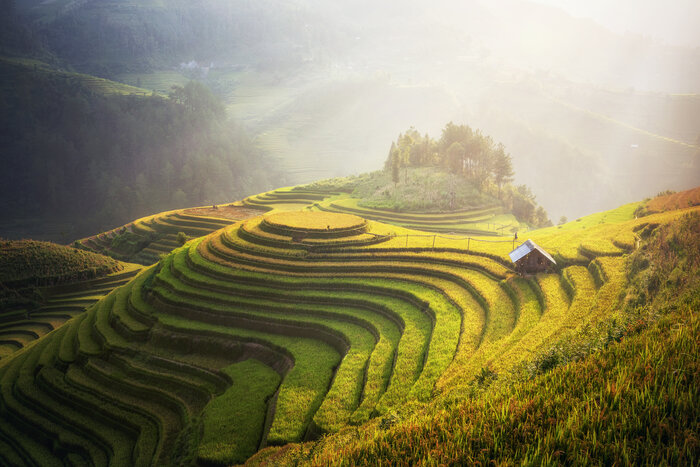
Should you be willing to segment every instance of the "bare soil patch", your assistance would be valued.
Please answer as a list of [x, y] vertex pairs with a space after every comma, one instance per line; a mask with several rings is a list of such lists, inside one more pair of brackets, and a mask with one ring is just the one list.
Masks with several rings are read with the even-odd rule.
[[655, 198], [647, 204], [648, 209], [653, 212], [660, 212], [678, 209], [683, 209], [700, 204], [700, 187], [697, 188]]

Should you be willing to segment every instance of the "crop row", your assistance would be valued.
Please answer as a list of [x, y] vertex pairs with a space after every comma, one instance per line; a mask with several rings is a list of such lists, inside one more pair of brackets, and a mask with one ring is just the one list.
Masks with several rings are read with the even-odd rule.
[[12, 352], [6, 352], [5, 357], [35, 340], [47, 334], [73, 317], [81, 313], [115, 288], [126, 283], [138, 272], [138, 268], [127, 267], [119, 272], [103, 277], [61, 285], [49, 287], [42, 290], [45, 300], [42, 306], [25, 312], [11, 319], [7, 317], [0, 326], [0, 341], [11, 347]]
[[471, 211], [464, 211], [445, 213], [424, 214], [418, 215], [413, 213], [407, 214], [364, 208], [346, 206], [346, 204], [356, 204], [354, 199], [346, 199], [325, 205], [317, 204], [313, 207], [319, 211], [354, 214], [372, 220], [388, 223], [415, 230], [466, 235], [489, 236], [498, 235], [498, 228], [502, 229], [510, 226], [495, 221], [495, 215], [498, 214], [499, 208], [490, 208]]
[[[21, 459], [23, 463], [50, 465], [62, 462], [104, 465], [111, 463], [141, 465], [166, 462], [175, 451], [177, 435], [195, 413], [200, 413], [212, 397], [225, 391], [232, 381], [189, 362], [194, 358], [207, 366], [210, 362], [207, 357], [186, 357], [184, 361], [178, 361], [173, 352], [157, 345], [173, 338], [173, 331], [157, 324], [155, 332], [136, 319], [133, 310], [138, 307], [143, 316], [152, 316], [154, 311], [140, 293], [149, 274], [143, 274], [128, 285], [115, 291], [88, 311], [17, 355], [9, 364], [0, 368], [2, 406], [16, 417], [0, 424], [0, 439], [10, 450], [2, 459]], [[125, 337], [125, 331], [148, 333], [140, 340]], [[201, 339], [197, 333], [183, 336], [190, 340]], [[254, 353], [260, 356], [259, 344]]]
[[[0, 408], [9, 415], [0, 420], [0, 461], [47, 465], [70, 463], [143, 465], [186, 462], [196, 455], [201, 463], [240, 463], [260, 447], [310, 439], [394, 410], [414, 400], [422, 401], [489, 375], [508, 371], [567, 333], [582, 329], [615, 311], [624, 277], [624, 258], [603, 245], [589, 251], [595, 258], [579, 264], [563, 265], [561, 274], [539, 274], [530, 278], [516, 277], [501, 255], [488, 250], [476, 253], [457, 248], [407, 248], [391, 236], [381, 246], [353, 243], [355, 236], [318, 239], [324, 248], [311, 248], [293, 241], [284, 222], [272, 229], [261, 228], [256, 219], [189, 242], [111, 293], [109, 282], [94, 282], [93, 294], [83, 298], [79, 289], [55, 292], [56, 306], [109, 294], [65, 325], [32, 344], [0, 366]], [[153, 230], [171, 222], [150, 220], [141, 224]], [[373, 223], [360, 236], [372, 236]], [[193, 436], [203, 441], [197, 449]]]
[[[386, 240], [386, 237], [359, 232], [355, 234], [348, 236], [342, 232], [337, 236], [332, 234], [323, 238], [316, 238], [310, 237], [294, 242], [301, 247], [312, 249], [321, 247], [356, 246], [362, 246], [380, 243]], [[289, 246], [292, 235], [282, 235], [264, 230], [260, 228], [261, 224], [259, 220], [245, 222], [241, 227], [236, 230], [238, 235], [254, 243], [275, 248], [285, 248]]]
[[[252, 285], [250, 280], [243, 283], [227, 280], [217, 279], [190, 271], [184, 258], [179, 260], [180, 266], [178, 273], [181, 279], [192, 285], [192, 290], [207, 290], [205, 295], [210, 300], [235, 301], [237, 308], [248, 309], [267, 310], [280, 316], [301, 315], [306, 321], [313, 321], [313, 317], [325, 317], [343, 322], [355, 322], [359, 317], [363, 317], [364, 326], [370, 329], [379, 339], [376, 345], [382, 345], [382, 353], [375, 352], [373, 359], [383, 362], [376, 365], [370, 361], [370, 372], [375, 367], [386, 367], [393, 350], [386, 352], [386, 350], [397, 347], [395, 338], [402, 330], [406, 337], [398, 353], [407, 353], [403, 348], [418, 339], [424, 343], [416, 348], [418, 352], [426, 346], [430, 328], [430, 320], [423, 317], [421, 309], [413, 305], [398, 300], [350, 291], [336, 291], [331, 293], [320, 284], [317, 292], [312, 289], [316, 284], [309, 283], [307, 288], [297, 291], [272, 283]], [[414, 379], [409, 377], [403, 369], [416, 366], [417, 360], [409, 356], [402, 358], [395, 363], [396, 371], [402, 372], [401, 379], [395, 378], [396, 385], [405, 387], [403, 391], [408, 390], [406, 384]], [[304, 303], [304, 312], [295, 311], [299, 303]], [[370, 391], [365, 390], [365, 396], [369, 395]], [[372, 380], [368, 380], [371, 385], [376, 383]], [[349, 311], [342, 311], [349, 306]], [[367, 402], [366, 396], [362, 403]], [[347, 286], [343, 290], [352, 288]], [[370, 392], [376, 392], [376, 388]]]
[[[348, 276], [354, 275], [359, 287], [360, 283], [367, 289], [372, 289], [367, 284], [370, 278], [375, 282], [394, 275], [403, 273], [406, 279], [414, 283], [442, 280], [441, 286], [445, 288], [448, 283], [462, 291], [452, 294], [457, 297], [472, 293], [485, 304], [484, 300], [469, 282], [451, 272], [449, 268], [431, 265], [409, 266], [383, 263], [377, 258], [374, 263], [361, 262], [355, 267], [351, 264], [304, 262], [297, 264], [287, 260], [282, 267], [279, 261], [269, 261], [264, 271], [268, 274], [277, 270], [284, 269], [287, 276], [294, 275], [313, 275], [313, 280], [317, 283], [323, 283], [323, 276], [339, 277], [339, 275]], [[216, 261], [216, 254], [225, 261], [235, 262], [240, 268], [242, 262], [240, 256], [231, 251], [225, 251], [225, 247], [221, 245], [215, 248], [217, 238], [210, 238], [205, 245], [207, 248], [198, 248], [199, 253], [204, 256], [209, 256], [211, 260]], [[245, 259], [251, 268], [261, 269], [263, 258]], [[248, 278], [236, 278], [235, 280], [247, 281], [253, 273], [248, 269], [245, 274]], [[483, 275], [475, 273], [473, 278], [477, 280], [484, 280]], [[399, 287], [393, 284], [394, 293], [398, 293]], [[472, 319], [465, 328], [472, 328]], [[209, 252], [210, 248], [214, 248], [212, 252], [215, 256], [211, 256]], [[499, 302], [498, 298], [494, 299], [494, 303]], [[456, 319], [461, 321], [459, 314]], [[506, 303], [510, 300], [506, 297]], [[460, 331], [455, 332], [458, 336]]]
[[468, 222], [472, 222], [476, 219], [491, 217], [501, 211], [500, 206], [489, 206], [443, 212], [434, 212], [418, 213], [414, 212], [406, 213], [375, 208], [368, 208], [360, 206], [357, 200], [351, 198], [339, 200], [329, 204], [326, 209], [330, 209], [340, 212], [346, 212], [359, 215], [362, 217], [371, 219], [373, 215], [381, 218], [376, 220], [392, 221], [408, 223], [418, 223], [429, 222], [441, 224], [450, 223], [456, 221], [460, 223]]
[[117, 229], [77, 241], [77, 246], [122, 260], [147, 265], [153, 264], [159, 260], [161, 255], [166, 254], [181, 244], [177, 241], [177, 235], [181, 232], [190, 237], [196, 237], [205, 235], [231, 224], [234, 220], [188, 214], [177, 211], [171, 211], [139, 219]]
[[[369, 277], [369, 273], [363, 274], [362, 270], [371, 271], [377, 275], [387, 277], [392, 273], [381, 266], [382, 259], [373, 253], [363, 258], [364, 264], [354, 268], [352, 255], [339, 254], [337, 258], [330, 254], [299, 255], [285, 258], [267, 249], [263, 256], [255, 257], [255, 250], [260, 245], [250, 244], [241, 249], [241, 240], [231, 236], [231, 232], [227, 232], [220, 237], [208, 239], [207, 249], [198, 249], [203, 254], [213, 253], [225, 262], [241, 265], [247, 265], [246, 269], [263, 271], [284, 270], [286, 275], [299, 274], [302, 269], [309, 275], [321, 276], [326, 275], [362, 276]], [[503, 304], [509, 301], [513, 304], [511, 318], [501, 321], [509, 315], [501, 310], [492, 314], [499, 319], [489, 320], [483, 334], [490, 336], [478, 344], [483, 347], [497, 341], [507, 348], [523, 337], [527, 337], [527, 342], [543, 345], [547, 333], [542, 331], [541, 326], [533, 330], [533, 323], [540, 317], [545, 306], [556, 308], [556, 304], [548, 305], [544, 294], [536, 283], [531, 281], [519, 285], [514, 289], [505, 283], [501, 283], [501, 291], [509, 298], [493, 300], [493, 303]], [[419, 271], [404, 270], [408, 274], [418, 274], [436, 279], [434, 268], [424, 267]], [[491, 350], [482, 356], [471, 354], [473, 367], [476, 362], [489, 360], [489, 356], [499, 351], [492, 345]], [[535, 304], [523, 311], [518, 296], [529, 297], [522, 303], [528, 303], [534, 298]], [[596, 283], [589, 295], [593, 295], [603, 283]], [[401, 273], [400, 266], [393, 265], [393, 273]], [[569, 299], [563, 301], [564, 310], [569, 310]], [[425, 263], [433, 265], [432, 259], [421, 259]], [[391, 258], [390, 249], [386, 248], [386, 257]], [[262, 257], [268, 265], [261, 265]], [[472, 280], [480, 280], [479, 273]], [[296, 267], [289, 263], [299, 262]], [[580, 306], [576, 306], [571, 311], [576, 311]], [[504, 340], [504, 335], [510, 335], [508, 339]], [[336, 260], [335, 269], [331, 263]], [[451, 264], [452, 269], [459, 264]], [[557, 325], [549, 323], [550, 328]], [[434, 262], [441, 262], [437, 257]], [[498, 296], [492, 291], [491, 296]], [[425, 255], [429, 256], [428, 252], [424, 251]], [[444, 280], [443, 287], [448, 282]], [[406, 259], [406, 263], [412, 262]]]

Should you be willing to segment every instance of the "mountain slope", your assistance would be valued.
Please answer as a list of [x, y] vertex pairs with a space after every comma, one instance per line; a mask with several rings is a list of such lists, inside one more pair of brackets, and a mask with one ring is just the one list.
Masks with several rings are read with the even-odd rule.
[[642, 246], [629, 257], [626, 273], [631, 281], [626, 297], [627, 310], [621, 321], [605, 319], [595, 328], [561, 340], [525, 368], [525, 377], [518, 373], [512, 375], [483, 371], [464, 392], [451, 395], [416, 413], [406, 412], [377, 420], [360, 428], [351, 428], [317, 442], [263, 450], [249, 461], [250, 465], [304, 464], [323, 465], [340, 459], [347, 465], [381, 464], [401, 459], [409, 464], [430, 463], [447, 464], [498, 463], [531, 465], [568, 463], [695, 464], [698, 460], [698, 388], [694, 383], [700, 372], [697, 355], [700, 332], [698, 269], [700, 265], [700, 216], [696, 210], [685, 210], [686, 214], [646, 230]]
[[3, 149], [0, 159], [5, 169], [0, 174], [0, 198], [5, 202], [1, 235], [19, 238], [46, 230], [44, 224], [53, 222], [68, 224], [52, 239], [63, 241], [104, 230], [150, 212], [157, 212], [177, 206], [220, 202], [266, 188], [275, 173], [266, 164], [266, 160], [237, 125], [226, 119], [222, 107], [203, 85], [192, 82], [173, 91], [172, 97], [147, 94], [144, 90], [94, 77], [62, 71], [36, 61], [15, 59], [0, 59], [0, 99], [4, 110], [0, 116], [0, 139]]
[[[455, 430], [455, 422], [467, 432], [496, 430], [496, 426], [518, 426], [522, 415], [560, 410], [547, 391], [565, 390], [584, 401], [582, 420], [593, 418], [586, 397], [565, 384], [573, 373], [584, 379], [602, 358], [616, 368], [638, 353], [615, 347], [580, 364], [545, 375], [531, 383], [518, 382], [523, 371], [536, 375], [567, 359], [579, 359], [639, 327], [634, 308], [680, 290], [696, 293], [698, 207], [633, 218], [639, 203], [527, 234], [557, 258], [557, 271], [517, 278], [508, 257], [514, 240], [486, 238], [435, 237], [347, 214], [286, 210], [247, 219], [185, 244], [71, 321], [0, 363], [0, 395], [6, 415], [0, 422], [3, 462], [52, 464], [61, 462], [122, 463], [137, 465], [202, 462], [224, 465], [243, 461], [261, 447], [315, 439], [327, 432], [318, 444], [293, 445], [261, 451], [251, 462], [327, 461], [341, 451], [351, 464], [406, 456], [420, 461], [432, 442], [445, 461], [461, 459], [547, 460], [555, 439], [536, 426], [518, 436], [487, 437], [499, 447], [483, 445], [477, 438], [432, 434]], [[637, 442], [666, 459], [693, 462], [692, 446], [679, 444], [674, 436], [658, 443], [649, 437]], [[662, 406], [665, 414], [679, 415], [670, 432], [695, 429], [691, 410]], [[313, 193], [290, 190], [255, 197], [283, 206], [295, 196], [314, 198]], [[625, 445], [604, 445], [600, 450], [587, 450], [592, 459], [618, 459]], [[679, 405], [695, 398], [687, 379], [674, 389]], [[629, 410], [619, 402], [618, 388], [634, 390], [622, 380], [606, 389], [624, 415]], [[522, 441], [541, 434], [546, 451], [527, 451]], [[589, 443], [585, 430], [573, 427], [569, 443]], [[673, 344], [686, 348], [693, 334], [682, 334]], [[252, 394], [241, 386], [244, 379], [258, 388]], [[515, 407], [520, 395], [536, 402]], [[668, 256], [670, 243], [679, 247], [677, 256]], [[503, 392], [483, 393], [478, 392], [491, 385]], [[644, 319], [655, 333], [655, 318]], [[675, 322], [672, 314], [659, 328]], [[591, 383], [593, 393], [604, 378]], [[566, 448], [565, 455], [584, 461]], [[657, 282], [662, 277], [672, 278], [672, 283]], [[678, 363], [695, 372], [683, 358]]]

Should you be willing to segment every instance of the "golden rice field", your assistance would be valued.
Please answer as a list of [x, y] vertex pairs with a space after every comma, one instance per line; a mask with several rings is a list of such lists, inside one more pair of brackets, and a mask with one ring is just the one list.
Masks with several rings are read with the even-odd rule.
[[[360, 213], [321, 209], [346, 198], [343, 193], [278, 190], [242, 200], [240, 207], [267, 213], [238, 220], [194, 213], [172, 212], [141, 219], [111, 233], [79, 241], [81, 247], [121, 254], [141, 254], [166, 235], [184, 232], [192, 238], [183, 245], [164, 242], [163, 257], [44, 337], [32, 340], [0, 363], [0, 463], [10, 465], [228, 465], [243, 462], [265, 447], [253, 461], [270, 464], [314, 459], [302, 446], [277, 451], [276, 446], [323, 439], [332, 445], [358, 429], [387, 430], [410, 411], [432, 407], [435, 401], [454, 400], [472, 389], [528, 365], [555, 344], [620, 317], [628, 269], [627, 258], [658, 229], [699, 208], [672, 211], [634, 219], [635, 204], [552, 228], [528, 232], [517, 243], [530, 238], [551, 253], [558, 263], [555, 272], [521, 277], [515, 273], [507, 253], [518, 244], [509, 236], [428, 233], [363, 217]], [[380, 451], [361, 451], [355, 441], [347, 446], [350, 463], [361, 464], [386, 459]], [[479, 212], [443, 213], [442, 225], [463, 221], [493, 214], [486, 208]], [[439, 221], [439, 214], [415, 214], [412, 223]], [[433, 439], [423, 434], [412, 445], [418, 449]], [[150, 239], [148, 246], [127, 250], [141, 238]], [[553, 460], [531, 451], [526, 459]], [[318, 463], [328, 463], [327, 451], [319, 451]], [[407, 456], [417, 462], [427, 458]]]

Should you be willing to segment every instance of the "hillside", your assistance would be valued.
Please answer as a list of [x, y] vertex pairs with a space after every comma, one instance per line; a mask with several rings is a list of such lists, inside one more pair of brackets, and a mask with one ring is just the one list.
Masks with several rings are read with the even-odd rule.
[[47, 285], [53, 285], [63, 282], [67, 282], [75, 278], [96, 277], [122, 269], [118, 262], [110, 258], [50, 243], [29, 240], [15, 241], [3, 240], [0, 245], [3, 261], [0, 265], [0, 282], [7, 286], [19, 284], [25, 284], [34, 286]]
[[138, 219], [117, 228], [75, 241], [73, 245], [78, 248], [102, 254], [125, 261], [148, 265], [158, 262], [163, 256], [185, 243], [189, 238], [200, 237], [244, 219], [261, 214], [264, 210], [231, 205], [192, 208], [170, 211]]
[[82, 312], [91, 304], [97, 301], [110, 290], [127, 282], [138, 269], [134, 265], [122, 263], [111, 258], [93, 253], [55, 244], [30, 240], [13, 241], [0, 239], [0, 327], [0, 359], [5, 358], [25, 345], [57, 328], [74, 316]]
[[394, 465], [700, 465], [700, 127], [700, 7], [691, 1], [467, 0], [380, 2], [372, 0], [0, 0], [0, 466], [65, 466]]
[[[546, 229], [526, 233], [556, 257], [557, 271], [520, 278], [507, 257], [515, 241], [474, 234], [467, 237], [430, 234], [359, 217], [358, 213], [327, 212], [320, 208], [348, 195], [299, 188], [263, 193], [241, 203], [268, 211], [187, 242], [63, 326], [0, 362], [0, 394], [5, 415], [0, 422], [1, 461], [8, 464], [111, 463], [136, 465], [205, 463], [218, 466], [244, 461], [259, 449], [270, 445], [251, 460], [257, 463], [327, 462], [342, 451], [348, 463], [380, 462], [401, 457], [418, 461], [440, 454], [443, 462], [493, 459], [540, 462], [563, 455], [583, 461], [576, 453], [597, 434], [603, 443], [588, 451], [592, 459], [663, 459], [693, 464], [694, 446], [677, 438], [699, 432], [689, 401], [698, 399], [691, 383], [697, 365], [668, 349], [683, 348], [691, 357], [696, 340], [698, 207], [633, 218], [639, 202]], [[543, 414], [560, 412], [559, 400], [547, 395], [563, 390], [569, 400], [581, 400], [581, 424], [602, 414], [588, 402], [602, 386], [611, 396], [599, 401], [613, 417], [623, 417], [629, 444], [613, 443], [603, 425], [575, 426], [564, 439]], [[644, 363], [657, 358], [685, 368], [689, 375], [670, 388], [677, 406], [657, 405], [667, 385], [663, 371], [649, 375], [661, 390], [641, 389], [631, 382], [645, 377]], [[651, 417], [674, 416], [664, 438], [632, 434], [651, 403], [660, 408]], [[618, 391], [642, 391], [632, 404], [621, 405]], [[451, 222], [452, 213], [433, 213], [428, 223]], [[526, 450], [532, 436], [541, 436], [543, 444], [538, 451]], [[312, 441], [325, 434], [321, 442], [274, 448], [289, 442]], [[657, 342], [643, 355], [634, 350], [648, 341]], [[674, 295], [678, 301], [670, 310], [658, 306]], [[364, 208], [362, 215], [390, 215], [386, 212]], [[573, 377], [591, 382], [585, 387], [568, 383]], [[531, 415], [533, 423], [524, 428], [519, 420]], [[684, 333], [668, 333], [683, 321]], [[466, 435], [453, 437], [454, 430], [455, 423]], [[511, 422], [513, 435], [499, 429]], [[616, 374], [613, 390], [606, 375]], [[676, 245], [676, 255], [669, 256], [669, 244]], [[592, 381], [589, 371], [602, 371]], [[671, 347], [660, 346], [661, 335]]]
[[[76, 247], [102, 254], [124, 261], [150, 265], [191, 238], [203, 236], [235, 222], [262, 214], [304, 210], [352, 214], [401, 227], [436, 234], [503, 237], [530, 230], [533, 219], [521, 220], [510, 212], [517, 190], [510, 186], [505, 186], [503, 201], [490, 194], [481, 191], [469, 180], [438, 167], [405, 167], [400, 183], [394, 183], [384, 170], [358, 176], [323, 180], [312, 184], [278, 189], [248, 197], [235, 203], [169, 211], [138, 219], [112, 230], [78, 240], [74, 243]], [[521, 195], [519, 204], [528, 203], [530, 216], [536, 212], [534, 200]], [[453, 187], [454, 193], [451, 197], [445, 186]], [[426, 234], [414, 233], [417, 238]]]
[[[697, 125], [700, 109], [696, 76], [700, 66], [697, 50], [692, 47], [671, 47], [638, 35], [616, 34], [591, 21], [573, 17], [560, 10], [526, 1], [449, 1], [429, 5], [416, 1], [405, 2], [401, 9], [371, 4], [365, 0], [348, 0], [334, 6], [317, 0], [246, 2], [233, 6], [221, 0], [195, 6], [188, 2], [51, 1], [17, 0], [3, 6], [16, 11], [2, 15], [8, 44], [44, 43], [44, 52], [14, 51], [22, 56], [38, 56], [72, 69], [163, 93], [194, 78], [202, 81], [219, 96], [259, 149], [270, 153], [285, 176], [269, 185], [296, 184], [378, 169], [388, 137], [412, 125], [425, 132], [436, 132], [445, 121], [469, 121], [504, 143], [514, 155], [519, 184], [527, 182], [552, 218], [573, 217], [619, 205], [668, 188], [682, 190], [694, 186], [700, 174]], [[177, 207], [207, 202], [198, 196], [185, 203], [154, 206], [131, 214], [130, 218]], [[265, 189], [262, 185], [216, 202], [233, 199]], [[124, 217], [114, 224], [91, 230], [103, 230], [128, 220]]]
[[[659, 224], [637, 224], [645, 241], [625, 260], [628, 283], [622, 290], [624, 312], [611, 320], [609, 315], [595, 326], [585, 326], [572, 336], [565, 337], [510, 374], [494, 373], [489, 367], [472, 380], [465, 378], [466, 390], [450, 392], [419, 412], [403, 411], [356, 428], [349, 428], [317, 442], [263, 450], [249, 461], [248, 465], [325, 465], [341, 459], [345, 465], [385, 464], [400, 459], [407, 464], [583, 464], [692, 465], [698, 461], [698, 388], [695, 382], [700, 372], [698, 353], [700, 294], [699, 272], [700, 264], [700, 216], [697, 209], [687, 209]], [[663, 218], [652, 216], [648, 220], [655, 223]]]
[[252, 144], [241, 128], [226, 118], [222, 106], [203, 85], [193, 82], [171, 90], [167, 96], [91, 76], [64, 71], [35, 60], [0, 58], [0, 99], [4, 110], [0, 116], [0, 142], [3, 148], [0, 159], [4, 169], [0, 174], [0, 198], [5, 202], [0, 236], [16, 238], [40, 236], [65, 243], [71, 239], [111, 228], [143, 215], [182, 206], [214, 203], [242, 197], [268, 187], [276, 173], [268, 164], [268, 160]]

